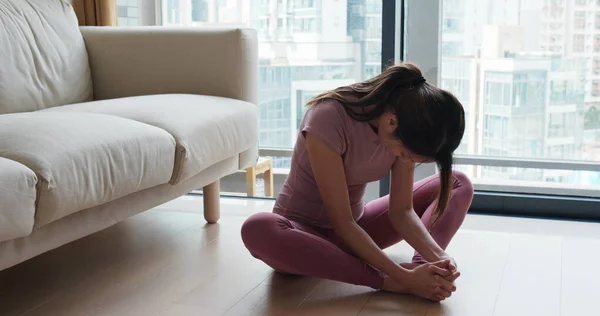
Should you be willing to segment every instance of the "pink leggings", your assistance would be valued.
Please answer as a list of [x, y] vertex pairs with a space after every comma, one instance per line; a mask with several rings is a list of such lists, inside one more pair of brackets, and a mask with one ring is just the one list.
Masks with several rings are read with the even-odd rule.
[[[243, 225], [241, 231], [243, 242], [253, 256], [280, 272], [328, 279], [380, 289], [383, 284], [383, 274], [363, 260], [352, 254], [351, 250], [333, 230], [321, 228], [293, 221], [273, 213], [257, 213], [248, 218]], [[431, 231], [431, 235], [441, 248], [445, 249], [463, 222], [471, 203], [474, 190], [469, 178], [460, 172], [454, 172], [454, 186], [450, 203], [445, 214]], [[385, 196], [366, 205], [363, 217], [357, 222], [382, 250], [402, 240], [392, 225], [388, 216], [389, 197]], [[415, 183], [413, 197], [414, 209], [429, 229], [429, 218], [435, 207], [435, 196], [440, 183], [437, 175]], [[412, 262], [426, 262], [416, 251]]]

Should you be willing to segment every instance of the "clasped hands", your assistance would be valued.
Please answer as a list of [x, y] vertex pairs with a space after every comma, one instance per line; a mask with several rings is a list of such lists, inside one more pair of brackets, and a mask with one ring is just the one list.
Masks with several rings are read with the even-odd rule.
[[457, 289], [453, 282], [461, 275], [453, 258], [444, 258], [444, 259], [434, 262], [425, 263], [417, 266], [410, 271], [411, 278], [409, 277], [407, 284], [412, 293], [424, 298], [435, 301], [441, 301], [451, 296]]

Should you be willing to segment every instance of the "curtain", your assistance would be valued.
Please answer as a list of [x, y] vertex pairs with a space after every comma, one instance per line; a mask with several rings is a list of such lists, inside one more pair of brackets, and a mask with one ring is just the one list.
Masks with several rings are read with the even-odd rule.
[[72, 0], [72, 4], [78, 19], [80, 26], [117, 26], [117, 15], [116, 0]]

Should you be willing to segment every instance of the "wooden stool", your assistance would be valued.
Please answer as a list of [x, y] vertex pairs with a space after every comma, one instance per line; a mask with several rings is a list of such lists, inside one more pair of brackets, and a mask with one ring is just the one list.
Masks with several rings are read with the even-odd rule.
[[247, 193], [248, 197], [256, 197], [256, 189], [255, 185], [256, 181], [256, 178], [258, 174], [264, 173], [264, 188], [266, 197], [273, 197], [273, 193], [274, 189], [273, 184], [273, 162], [271, 157], [260, 157], [256, 165], [246, 169], [246, 179]]

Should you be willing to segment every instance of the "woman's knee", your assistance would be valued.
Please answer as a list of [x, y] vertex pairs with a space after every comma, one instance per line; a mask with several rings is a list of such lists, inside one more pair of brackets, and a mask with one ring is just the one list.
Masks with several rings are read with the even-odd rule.
[[454, 188], [458, 189], [458, 188], [462, 189], [467, 192], [471, 192], [471, 195], [474, 191], [474, 188], [472, 183], [470, 179], [466, 174], [461, 171], [455, 171], [457, 170], [453, 171], [454, 184]]
[[464, 199], [466, 201], [470, 204], [474, 195], [474, 187], [471, 181], [468, 176], [464, 173], [460, 171], [453, 171], [454, 185], [454, 189], [455, 191], [453, 195], [455, 199], [456, 198]]
[[243, 224], [241, 230], [241, 234], [242, 240], [247, 248], [252, 251], [255, 247], [265, 246], [276, 237], [278, 231], [287, 226], [286, 219], [273, 213], [266, 213], [256, 213], [249, 217]]

